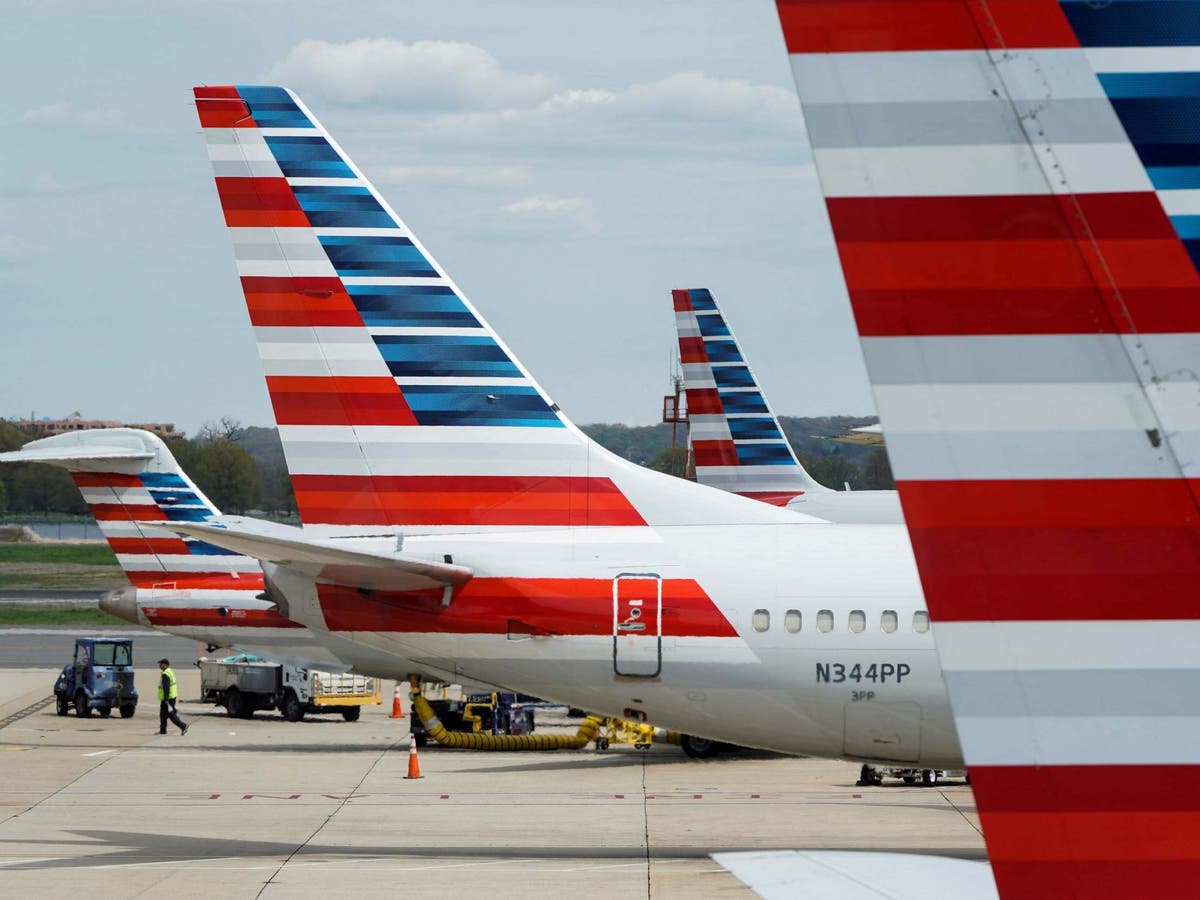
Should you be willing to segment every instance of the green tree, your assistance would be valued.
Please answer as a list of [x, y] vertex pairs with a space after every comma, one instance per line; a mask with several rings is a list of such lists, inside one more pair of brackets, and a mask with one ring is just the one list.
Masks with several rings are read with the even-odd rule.
[[674, 447], [669, 446], [665, 448], [644, 464], [646, 468], [680, 477], [687, 477], [689, 457], [687, 445], [681, 444]]
[[257, 506], [261, 495], [261, 482], [253, 459], [241, 446], [230, 440], [221, 439], [196, 445], [194, 458], [186, 470], [200, 488], [223, 513], [242, 513]]
[[871, 451], [862, 467], [863, 489], [894, 490], [895, 485], [886, 449], [882, 446], [877, 446]]

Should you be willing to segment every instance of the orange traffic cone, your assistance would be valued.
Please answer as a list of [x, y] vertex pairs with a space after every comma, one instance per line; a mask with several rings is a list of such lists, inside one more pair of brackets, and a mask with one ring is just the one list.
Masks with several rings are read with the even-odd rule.
[[398, 681], [395, 686], [393, 697], [392, 710], [389, 718], [399, 719], [406, 718], [401, 707], [401, 688]]
[[416, 741], [414, 736], [410, 734], [408, 768], [408, 772], [404, 779], [419, 779], [423, 777], [420, 772]]

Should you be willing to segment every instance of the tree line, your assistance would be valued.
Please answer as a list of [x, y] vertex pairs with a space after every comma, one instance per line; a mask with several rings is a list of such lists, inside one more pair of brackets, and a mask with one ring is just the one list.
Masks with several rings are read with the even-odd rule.
[[[195, 438], [172, 439], [166, 443], [183, 469], [222, 512], [238, 514], [254, 511], [276, 519], [296, 516], [295, 500], [276, 428], [243, 426], [227, 418], [205, 425]], [[890, 489], [894, 486], [885, 448], [840, 444], [828, 438], [876, 420], [862, 417], [831, 417], [807, 418], [783, 416], [779, 422], [802, 464], [816, 480], [833, 489]], [[88, 511], [68, 472], [45, 464], [8, 464], [0, 466], [0, 513], [10, 517], [55, 514], [85, 515]], [[673, 435], [671, 425], [636, 426], [599, 424], [583, 426], [583, 431], [611, 451], [642, 466], [682, 476], [687, 466], [686, 431], [681, 425]], [[32, 439], [10, 423], [0, 420], [0, 451], [16, 450]]]

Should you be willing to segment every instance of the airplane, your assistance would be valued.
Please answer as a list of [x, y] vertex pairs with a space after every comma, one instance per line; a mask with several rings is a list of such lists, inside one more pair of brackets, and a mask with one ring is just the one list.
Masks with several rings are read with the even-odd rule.
[[[1196, 122], [1200, 113], [1200, 4], [1144, 2], [928, 2], [778, 2], [777, 7], [924, 588], [999, 895], [1022, 898], [1191, 896], [1200, 877], [1200, 710], [1196, 698], [1200, 557], [1198, 466], [1200, 283], [1195, 240], [1200, 204]], [[755, 884], [769, 860], [724, 858], [763, 896], [790, 896], [811, 872], [776, 857], [769, 886]]]
[[206, 521], [220, 516], [219, 511], [179, 466], [167, 445], [157, 436], [141, 429], [119, 428], [72, 432], [28, 442], [20, 450], [0, 453], [0, 463], [42, 463], [64, 468], [70, 473], [131, 585], [100, 599], [100, 609], [120, 619], [203, 643], [212, 649], [223, 647], [336, 671], [347, 668], [301, 624], [284, 618], [269, 600], [261, 599], [264, 587], [260, 562], [195, 539], [165, 536], [138, 523], [148, 521]]
[[501, 685], [609, 715], [643, 720], [718, 741], [791, 752], [944, 769], [961, 761], [907, 536], [897, 525], [838, 525], [644, 469], [599, 448], [568, 420], [296, 96], [277, 86], [196, 87], [196, 102], [304, 527], [272, 525], [236, 517], [166, 524], [171, 530], [262, 560], [267, 593], [284, 616], [307, 625], [333, 653], [355, 667], [364, 652], [415, 661], [426, 677]]
[[688, 410], [688, 428], [697, 482], [835, 522], [904, 524], [896, 490], [838, 491], [829, 489], [812, 478], [797, 459], [713, 295], [706, 289], [679, 289], [671, 292]]

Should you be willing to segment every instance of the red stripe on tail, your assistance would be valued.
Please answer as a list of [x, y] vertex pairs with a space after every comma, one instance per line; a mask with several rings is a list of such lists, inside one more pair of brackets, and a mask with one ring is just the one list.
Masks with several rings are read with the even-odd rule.
[[374, 476], [294, 475], [292, 480], [301, 516], [306, 523], [361, 525], [413, 525], [640, 526], [646, 522], [609, 478], [512, 476]]
[[344, 377], [268, 376], [266, 380], [278, 425], [416, 425], [417, 421], [395, 380], [390, 377]]
[[985, 4], [963, 0], [778, 0], [777, 5], [788, 53], [829, 53], [846, 52], [1001, 49], [1007, 47], [1030, 49], [1078, 46], [1077, 38], [1055, 0], [1002, 0]]
[[309, 222], [285, 178], [216, 177], [215, 181], [227, 225], [231, 227], [310, 227]]

